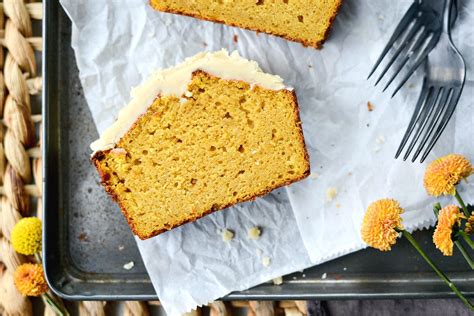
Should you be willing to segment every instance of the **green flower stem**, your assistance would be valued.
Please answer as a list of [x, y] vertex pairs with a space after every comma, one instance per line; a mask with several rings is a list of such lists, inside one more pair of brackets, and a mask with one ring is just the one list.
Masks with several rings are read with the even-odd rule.
[[462, 302], [472, 310], [474, 310], [474, 307], [464, 296], [457, 288], [449, 279], [435, 264], [426, 254], [419, 245], [410, 233], [405, 230], [401, 230], [402, 235], [407, 239], [423, 258], [431, 267], [436, 273], [448, 286], [460, 299]]
[[439, 202], [437, 203], [433, 206], [433, 211], [437, 219], [438, 215], [439, 217], [439, 212], [441, 209], [442, 208], [440, 203]]
[[455, 188], [455, 197], [458, 202], [461, 206], [465, 216], [468, 218], [470, 217], [470, 214], [468, 210], [466, 205], [465, 204], [458, 191]]
[[474, 269], [474, 263], [471, 258], [469, 254], [464, 247], [460, 242], [460, 241], [457, 240], [454, 242], [457, 247], [467, 262], [471, 268], [473, 271]]
[[65, 308], [60, 306], [48, 292], [47, 292], [42, 295], [43, 300], [54, 310], [57, 315], [64, 316], [69, 316], [69, 314], [67, 310], [65, 310]]
[[470, 247], [472, 249], [474, 249], [474, 243], [471, 239], [464, 231], [460, 230], [459, 231], [459, 235], [463, 237], [463, 238]]
[[[455, 192], [455, 196], [460, 205], [461, 205], [463, 212], [468, 219], [471, 215], [468, 210], [466, 205], [465, 204], [458, 191], [456, 189]], [[464, 231], [460, 230], [459, 233], [470, 247], [472, 249], [474, 249], [474, 243], [470, 238]]]

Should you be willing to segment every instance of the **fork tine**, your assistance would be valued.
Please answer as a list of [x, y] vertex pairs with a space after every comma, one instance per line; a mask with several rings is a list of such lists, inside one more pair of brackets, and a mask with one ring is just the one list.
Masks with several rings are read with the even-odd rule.
[[417, 120], [418, 125], [411, 141], [407, 150], [404, 155], [403, 160], [407, 160], [416, 143], [421, 135], [422, 131], [423, 131], [427, 121], [427, 119], [430, 115], [433, 109], [433, 106], [438, 98], [440, 90], [435, 91], [435, 88], [431, 87], [432, 90], [429, 98], [425, 104], [420, 114], [419, 120]]
[[433, 106], [433, 115], [429, 119], [429, 124], [427, 124], [427, 128], [425, 133], [418, 146], [412, 158], [412, 162], [415, 162], [421, 152], [435, 129], [438, 123], [438, 122], [446, 108], [447, 102], [451, 94], [452, 89], [448, 89], [444, 88], [440, 88], [441, 94], [436, 102]]
[[410, 47], [409, 43], [410, 44], [413, 38], [423, 26], [419, 18], [417, 20], [413, 26], [409, 31], [409, 32], [404, 40], [404, 42], [398, 47], [393, 55], [379, 76], [375, 83], [375, 87], [377, 85], [401, 53], [406, 47]]
[[430, 40], [428, 44], [422, 52], [418, 57], [414, 63], [409, 69], [406, 74], [402, 79], [393, 92], [391, 97], [393, 98], [396, 94], [401, 88], [408, 80], [426, 58], [431, 51], [435, 46], [438, 41], [437, 36], [433, 36]]
[[[415, 41], [408, 49], [406, 53], [405, 57], [398, 67], [394, 72], [392, 76], [386, 84], [383, 90], [384, 91], [388, 88], [396, 77], [400, 74], [402, 70], [405, 66], [410, 60], [413, 55], [420, 47], [426, 40], [429, 36], [429, 32], [425, 29]], [[417, 68], [410, 68], [405, 77], [410, 77], [416, 69]], [[392, 94], [393, 98], [394, 94]]]
[[382, 91], [383, 92], [387, 91], [386, 90], [390, 85], [396, 77], [398, 75], [409, 60], [409, 58], [407, 55], [402, 61], [394, 72], [393, 74], [384, 87]]
[[375, 71], [387, 53], [398, 38], [405, 30], [407, 25], [413, 18], [418, 10], [419, 3], [415, 1], [410, 7], [402, 19], [397, 26], [389, 41], [375, 63], [367, 78], [368, 80]]
[[460, 90], [454, 91], [449, 102], [449, 104], [440, 124], [424, 152], [420, 160], [421, 164], [426, 159], [429, 154], [439, 138], [446, 127], [455, 110], [461, 94], [462, 88]]
[[402, 151], [408, 140], [420, 116], [420, 111], [422, 107], [422, 105], [426, 103], [429, 97], [432, 90], [430, 88], [426, 88], [426, 80], [423, 84], [423, 86], [419, 97], [410, 121], [405, 133], [395, 155], [395, 159], [397, 159]]

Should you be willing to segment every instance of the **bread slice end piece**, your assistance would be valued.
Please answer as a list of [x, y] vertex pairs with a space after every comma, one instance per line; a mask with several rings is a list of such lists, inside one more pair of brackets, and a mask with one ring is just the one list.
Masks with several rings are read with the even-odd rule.
[[[198, 10], [190, 8], [188, 5], [182, 6], [169, 4], [170, 1], [158, 0], [149, 0], [149, 3], [152, 8], [158, 11], [181, 15], [188, 16], [202, 20], [213, 22], [255, 31], [258, 33], [265, 33], [283, 38], [290, 41], [298, 42], [307, 47], [312, 47], [316, 49], [321, 49], [328, 37], [334, 21], [342, 5], [342, 0], [331, 0], [327, 2], [333, 2], [331, 9], [325, 17], [325, 20], [322, 34], [310, 39], [299, 36], [297, 31], [291, 34], [289, 32], [275, 29], [269, 29], [263, 26], [257, 26], [257, 23], [249, 23], [242, 22], [237, 19], [219, 14], [207, 14], [202, 9]], [[256, 4], [258, 9], [259, 1], [256, 1], [255, 6]], [[297, 15], [298, 19], [304, 15]]]

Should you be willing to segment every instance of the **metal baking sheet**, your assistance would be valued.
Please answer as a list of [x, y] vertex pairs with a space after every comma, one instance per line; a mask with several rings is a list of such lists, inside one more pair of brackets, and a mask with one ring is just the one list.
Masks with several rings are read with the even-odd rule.
[[[107, 196], [99, 184], [99, 178], [89, 159], [89, 143], [99, 137], [83, 95], [73, 52], [70, 46], [71, 24], [57, 1], [45, 1], [44, 38], [45, 42], [44, 55], [43, 129], [44, 177], [44, 261], [47, 278], [51, 288], [59, 295], [70, 300], [150, 300], [156, 297], [132, 235], [119, 209]], [[453, 295], [409, 245], [401, 239], [392, 252], [384, 253], [371, 249], [361, 251], [286, 277], [282, 285], [263, 284], [248, 290], [230, 294], [224, 299], [315, 299], [433, 297], [447, 297]], [[433, 246], [431, 240], [432, 230], [414, 233], [421, 244], [467, 295], [474, 296], [474, 274], [459, 255], [450, 258], [443, 257]], [[125, 270], [122, 266], [131, 260], [136, 264], [132, 270]]]

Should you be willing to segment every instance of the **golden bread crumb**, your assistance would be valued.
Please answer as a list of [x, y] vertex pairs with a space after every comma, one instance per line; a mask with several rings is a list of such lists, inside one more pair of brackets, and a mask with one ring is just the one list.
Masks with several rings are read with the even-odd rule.
[[274, 285], [281, 285], [283, 283], [283, 279], [280, 275], [280, 277], [277, 277], [272, 280]]
[[333, 187], [329, 188], [328, 188], [326, 192], [326, 199], [329, 203], [331, 201], [336, 197], [337, 193], [337, 189]]
[[134, 266], [134, 262], [132, 261], [129, 262], [123, 265], [123, 268], [126, 270], [131, 270]]
[[374, 108], [373, 104], [369, 101], [368, 103], [367, 101], [367, 108], [369, 112], [373, 111], [374, 109]]
[[248, 237], [251, 239], [255, 240], [259, 239], [261, 234], [261, 229], [260, 231], [259, 227], [253, 227], [248, 230]]
[[269, 267], [271, 263], [271, 259], [267, 256], [263, 256], [265, 257], [262, 257], [262, 263], [264, 267]]
[[379, 135], [376, 139], [376, 143], [379, 144], [384, 144], [386, 140], [384, 136], [382, 134], [380, 137]]
[[225, 229], [224, 228], [221, 232], [222, 239], [224, 242], [228, 242], [232, 240], [234, 237], [234, 233], [232, 231]]

